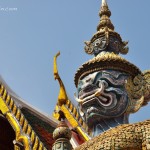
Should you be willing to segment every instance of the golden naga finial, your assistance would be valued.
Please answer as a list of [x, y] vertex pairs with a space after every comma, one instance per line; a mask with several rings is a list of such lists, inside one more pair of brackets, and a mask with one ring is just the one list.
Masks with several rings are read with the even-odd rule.
[[68, 100], [68, 96], [67, 96], [65, 88], [63, 83], [58, 73], [57, 64], [57, 58], [60, 54], [60, 52], [58, 52], [54, 57], [54, 79], [57, 80], [58, 80], [60, 87], [60, 89], [58, 99], [58, 105], [66, 104], [67, 100]]

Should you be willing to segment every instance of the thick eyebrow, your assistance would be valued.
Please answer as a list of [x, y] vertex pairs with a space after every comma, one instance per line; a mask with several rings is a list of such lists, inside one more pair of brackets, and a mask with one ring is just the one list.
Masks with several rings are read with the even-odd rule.
[[123, 76], [129, 77], [128, 76], [126, 73], [117, 72], [116, 74], [116, 71], [108, 72], [110, 71], [104, 71], [103, 70], [102, 75], [108, 74], [106, 75], [110, 75], [111, 78], [118, 79]]

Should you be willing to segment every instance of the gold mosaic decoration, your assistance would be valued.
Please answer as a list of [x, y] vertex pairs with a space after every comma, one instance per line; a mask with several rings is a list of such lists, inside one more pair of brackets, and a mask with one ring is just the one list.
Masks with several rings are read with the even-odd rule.
[[141, 74], [141, 73], [140, 69], [133, 64], [128, 61], [120, 56], [116, 54], [108, 52], [104, 53], [102, 53], [91, 59], [87, 62], [82, 65], [77, 71], [75, 75], [75, 85], [77, 86], [79, 80], [86, 76], [87, 75], [94, 72], [106, 69], [110, 69], [114, 70], [121, 71], [125, 72], [129, 74], [133, 77], [137, 75], [137, 74]]
[[108, 130], [100, 135], [87, 142], [76, 148], [73, 150], [150, 150], [150, 120], [148, 120], [146, 121], [133, 124], [128, 124], [120, 125], [112, 129]]
[[144, 73], [140, 74], [139, 74], [132, 79], [132, 77], [131, 77], [127, 80], [126, 87], [130, 101], [129, 107], [128, 108], [127, 113], [134, 113], [138, 111], [141, 107], [147, 105], [150, 100], [150, 71], [145, 71]]

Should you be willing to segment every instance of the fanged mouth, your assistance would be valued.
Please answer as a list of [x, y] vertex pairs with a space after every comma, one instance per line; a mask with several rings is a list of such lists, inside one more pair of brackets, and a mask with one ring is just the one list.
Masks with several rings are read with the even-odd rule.
[[100, 96], [96, 96], [97, 91], [89, 93], [88, 93], [81, 97], [85, 97], [82, 99], [82, 106], [91, 105], [91, 103], [97, 103], [103, 106], [108, 107], [112, 104], [113, 100], [113, 96], [110, 94], [101, 94]]
[[78, 99], [75, 95], [76, 100], [84, 106], [86, 107], [95, 104], [93, 103], [98, 104], [101, 106], [108, 107], [109, 109], [116, 105], [117, 101], [116, 100], [116, 95], [111, 92], [107, 93], [104, 91], [105, 87], [104, 82], [100, 82], [99, 85], [100, 88], [96, 89], [93, 88], [93, 90], [89, 92], [82, 93], [82, 90], [80, 94], [79, 92], [79, 97]]
[[92, 97], [85, 101], [83, 101], [82, 106], [85, 106], [93, 104], [97, 104], [97, 103], [101, 105], [102, 106], [109, 107], [112, 103], [112, 99], [111, 98], [107, 98], [107, 100], [105, 97], [99, 96], [101, 97]]

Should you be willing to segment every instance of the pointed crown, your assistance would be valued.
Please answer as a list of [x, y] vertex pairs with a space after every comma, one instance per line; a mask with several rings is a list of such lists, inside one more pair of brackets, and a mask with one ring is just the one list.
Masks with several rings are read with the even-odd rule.
[[114, 26], [111, 21], [110, 19], [111, 13], [111, 11], [110, 11], [107, 3], [106, 0], [102, 0], [102, 3], [101, 8], [99, 13], [100, 19], [100, 21], [97, 27], [97, 31], [91, 39], [90, 41], [86, 41], [85, 44], [85, 52], [88, 54], [94, 54], [96, 56], [100, 53], [104, 51], [107, 52], [114, 52], [115, 54], [119, 54], [119, 53], [123, 54], [127, 54], [128, 52], [128, 48], [127, 46], [128, 42], [124, 42], [118, 33], [114, 31]]

